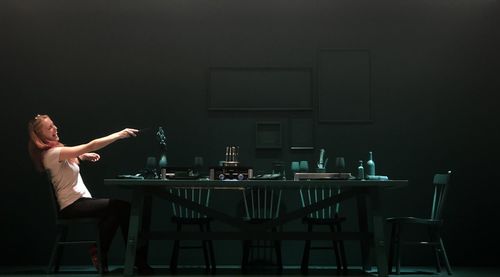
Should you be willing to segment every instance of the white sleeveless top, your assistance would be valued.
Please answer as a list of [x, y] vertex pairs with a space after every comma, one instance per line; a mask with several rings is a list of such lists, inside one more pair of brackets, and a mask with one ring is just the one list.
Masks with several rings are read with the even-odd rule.
[[50, 172], [51, 181], [55, 191], [60, 210], [68, 206], [80, 198], [84, 197], [88, 198], [92, 197], [90, 193], [86, 187], [80, 174], [80, 169], [78, 164], [72, 163], [67, 160], [59, 161], [61, 147], [55, 147], [46, 151], [43, 156], [43, 164], [46, 170]]

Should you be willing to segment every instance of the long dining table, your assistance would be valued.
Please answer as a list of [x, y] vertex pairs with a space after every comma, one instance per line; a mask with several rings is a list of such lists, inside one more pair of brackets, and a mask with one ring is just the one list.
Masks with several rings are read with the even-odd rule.
[[[125, 257], [124, 272], [125, 277], [134, 275], [134, 264], [139, 238], [148, 244], [150, 240], [302, 240], [356, 240], [360, 242], [362, 268], [365, 272], [371, 271], [372, 263], [376, 266], [378, 276], [388, 276], [388, 270], [384, 231], [384, 217], [381, 213], [380, 193], [387, 189], [401, 188], [408, 184], [408, 180], [346, 180], [332, 179], [310, 180], [243, 180], [239, 181], [166, 179], [104, 179], [104, 184], [132, 191], [131, 211]], [[340, 188], [340, 193], [317, 202], [290, 210], [273, 219], [264, 221], [260, 224], [250, 224], [242, 218], [181, 197], [172, 191], [178, 188], [210, 189], [218, 193], [223, 193], [228, 190], [238, 190], [244, 192], [249, 189], [262, 188], [269, 188], [283, 190], [292, 190], [336, 188]], [[189, 232], [179, 232], [168, 230], [150, 230], [152, 212], [151, 205], [153, 197], [165, 200], [198, 212], [235, 228], [228, 228], [233, 231]], [[356, 199], [358, 230], [343, 232], [323, 232], [287, 231], [280, 227], [294, 220], [301, 219], [311, 213], [349, 199]], [[276, 227], [281, 231], [273, 232], [268, 231]]]

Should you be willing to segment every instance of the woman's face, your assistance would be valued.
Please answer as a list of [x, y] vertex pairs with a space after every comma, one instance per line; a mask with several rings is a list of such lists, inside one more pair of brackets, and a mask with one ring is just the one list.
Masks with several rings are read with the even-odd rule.
[[47, 142], [52, 141], [59, 141], [58, 132], [57, 133], [58, 128], [57, 127], [49, 117], [45, 117], [47, 118], [43, 118], [40, 125], [40, 129], [38, 131], [38, 135], [39, 135], [41, 139]]

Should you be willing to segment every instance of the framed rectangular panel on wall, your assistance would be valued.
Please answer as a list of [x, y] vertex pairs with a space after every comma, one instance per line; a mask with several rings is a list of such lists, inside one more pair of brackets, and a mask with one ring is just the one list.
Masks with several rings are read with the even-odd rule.
[[322, 49], [319, 51], [318, 64], [318, 114], [319, 122], [324, 123], [368, 123], [372, 122], [371, 67], [371, 60], [369, 50], [345, 49]]
[[237, 111], [241, 110], [258, 111], [293, 110], [291, 111], [313, 110], [313, 93], [312, 68], [306, 67], [300, 67], [296, 68], [290, 67], [210, 67], [208, 75], [208, 109], [216, 111]]

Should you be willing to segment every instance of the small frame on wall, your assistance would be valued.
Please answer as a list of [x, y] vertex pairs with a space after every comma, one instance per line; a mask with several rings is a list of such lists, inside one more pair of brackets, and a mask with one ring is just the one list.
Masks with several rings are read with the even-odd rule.
[[281, 122], [256, 122], [256, 149], [282, 149], [282, 129]]
[[290, 118], [289, 122], [290, 122], [289, 128], [290, 132], [290, 150], [314, 150], [315, 141], [314, 136], [314, 123], [312, 118], [304, 117], [306, 118]]

